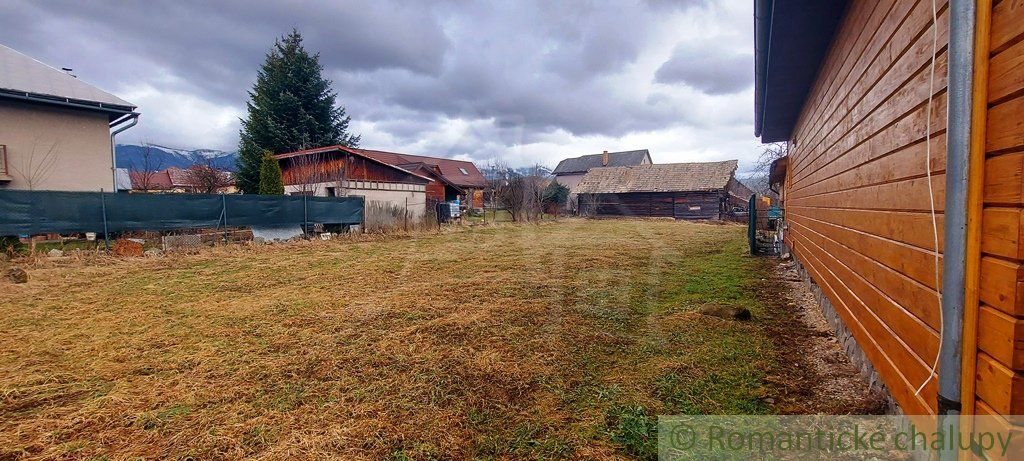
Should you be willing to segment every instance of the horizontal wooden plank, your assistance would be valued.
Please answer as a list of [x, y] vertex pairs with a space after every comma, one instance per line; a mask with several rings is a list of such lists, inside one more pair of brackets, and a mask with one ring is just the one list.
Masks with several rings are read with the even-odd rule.
[[988, 354], [982, 352], [978, 354], [976, 374], [976, 388], [978, 396], [984, 400], [998, 415], [1017, 415], [1024, 414], [1024, 376], [1016, 373], [1000, 363]]
[[833, 192], [809, 197], [787, 197], [787, 203], [798, 206], [905, 211], [915, 211], [930, 212], [930, 206], [933, 204], [937, 212], [942, 212], [945, 201], [945, 174], [932, 176], [932, 191], [934, 198], [929, 195], [928, 183], [926, 178], [919, 178], [884, 184], [864, 187], [859, 189]]
[[987, 132], [986, 152], [1009, 151], [1024, 148], [1024, 118], [1020, 115], [1024, 113], [1024, 96], [1020, 96], [1001, 103], [990, 108], [987, 120]]
[[[890, 293], [897, 294], [896, 298], [903, 298], [902, 292], [891, 292], [893, 288], [914, 289], [908, 280], [895, 277], [890, 273], [885, 278], [865, 270], [871, 264], [867, 259], [837, 244], [811, 229], [803, 227], [797, 223], [793, 223], [791, 230], [828, 254], [820, 259], [829, 267], [830, 271], [840, 277], [844, 284], [872, 314], [880, 319], [925, 362], [930, 361], [937, 352], [938, 334], [937, 336], [939, 303], [934, 291], [930, 292], [931, 302], [925, 305], [902, 306]], [[931, 326], [920, 320], [922, 316], [932, 322]], [[873, 271], [880, 273], [891, 272], [880, 268]], [[890, 282], [896, 280], [896, 285]]]
[[1020, 41], [992, 57], [990, 61], [988, 86], [989, 94], [988, 99], [990, 103], [1001, 100], [1007, 97], [1024, 90], [1024, 41]]
[[[793, 241], [792, 247], [796, 258], [803, 262], [809, 274], [833, 305], [845, 325], [849, 329], [895, 399], [906, 414], [934, 414], [932, 403], [935, 399], [937, 389], [934, 378], [926, 383], [920, 394], [915, 393], [916, 387], [921, 385], [920, 380], [927, 376], [927, 367], [914, 359], [904, 346], [900, 345], [892, 334], [879, 334], [868, 329], [863, 322], [870, 320], [871, 315], [859, 316], [846, 302], [856, 303], [855, 297], [839, 295], [842, 285], [839, 278], [827, 270], [817, 257], [826, 254], [819, 248], [814, 248], [811, 243], [799, 238]], [[890, 346], [894, 341], [896, 346]]]
[[[981, 399], [975, 401], [975, 413], [978, 417], [973, 419], [974, 429], [975, 433], [985, 432], [997, 434], [1009, 434], [1012, 440], [1020, 441], [1024, 439], [1024, 428], [1011, 424], [1004, 415], [998, 414], [988, 403]], [[994, 461], [1013, 460], [1013, 454], [1004, 454], [999, 450], [992, 450], [986, 453], [987, 458], [982, 461]]]
[[824, 59], [820, 74], [823, 78], [817, 79], [809, 94], [808, 103], [804, 108], [807, 115], [799, 120], [795, 131], [802, 131], [805, 126], [815, 124], [826, 112], [825, 108], [831, 107], [841, 89], [847, 88], [844, 84], [852, 74], [859, 76], [863, 73], [863, 69], [857, 71], [853, 70], [864, 61], [870, 60], [877, 52], [864, 54], [869, 44], [874, 44], [871, 39], [888, 22], [897, 22], [902, 18], [897, 18], [895, 14], [890, 13], [895, 0], [881, 0], [877, 2], [859, 2], [852, 4], [833, 39], [833, 48]]
[[[904, 45], [896, 42], [889, 43], [887, 49], [892, 55], [888, 59], [897, 59], [890, 67], [886, 60], [875, 62], [869, 72], [885, 73], [879, 79], [863, 78], [855, 82], [852, 95], [863, 95], [845, 99], [841, 110], [836, 114], [840, 116], [823, 121], [825, 136], [821, 139], [805, 146], [812, 150], [810, 163], [801, 161], [794, 170], [794, 176], [799, 179], [803, 176], [805, 168], [809, 166], [808, 172], [813, 171], [823, 154], [833, 155], [847, 150], [880, 129], [888, 125], [928, 99], [930, 89], [933, 96], [943, 92], [946, 85], [946, 54], [943, 50], [948, 30], [948, 12], [943, 12], [939, 18], [939, 54], [936, 58], [936, 67], [933, 81], [930, 69], [933, 48], [930, 34], [918, 36], [915, 42], [902, 54]], [[931, 15], [919, 10], [914, 13], [922, 17], [922, 23], [930, 23]]]
[[[792, 182], [792, 190], [798, 190], [823, 178], [851, 169], [868, 160], [883, 156], [924, 140], [926, 136], [928, 111], [927, 106], [922, 104], [885, 122], [891, 124], [877, 129], [869, 124], [857, 127], [851, 135], [852, 137], [835, 146], [828, 154], [818, 158], [812, 162], [812, 167], [801, 176], [794, 175]], [[931, 133], [937, 136], [946, 129], [946, 96], [943, 92], [931, 101]], [[792, 155], [799, 157], [810, 155], [801, 149], [795, 149]], [[865, 137], [859, 134], [868, 130], [871, 134]], [[921, 170], [925, 162], [921, 159]], [[832, 166], [837, 160], [839, 164]]]
[[[919, 3], [896, 29], [873, 37], [872, 52], [875, 58], [862, 60], [858, 73], [850, 80], [845, 82], [840, 92], [843, 96], [835, 99], [825, 110], [826, 117], [815, 120], [811, 133], [798, 133], [797, 138], [810, 155], [808, 159], [813, 161], [824, 153], [845, 151], [851, 145], [835, 145], [839, 140], [859, 142], [868, 134], [882, 127], [917, 104], [904, 105], [912, 100], [922, 101], [927, 98], [928, 85], [922, 85], [918, 80], [908, 85], [903, 84], [917, 73], [917, 80], [924, 78], [921, 68], [931, 59], [932, 48], [931, 37], [923, 38], [921, 31], [931, 26], [931, 11]], [[943, 9], [939, 19], [939, 44], [946, 42], [948, 15]], [[916, 2], [902, 2], [894, 8], [892, 19], [899, 19]], [[802, 160], [794, 163], [794, 177], [800, 178], [808, 162]], [[934, 89], [938, 91], [945, 86], [945, 76], [937, 71]], [[875, 123], [866, 128], [861, 126], [867, 116], [877, 122], [883, 120], [881, 124]], [[857, 137], [851, 133], [855, 126], [865, 133]], [[885, 24], [890, 27], [894, 22], [890, 21]], [[893, 94], [902, 85], [901, 91]], [[920, 97], [910, 95], [922, 93]]]
[[[847, 115], [852, 105], [861, 100], [868, 86], [856, 84], [860, 81], [873, 83], [879, 80], [898, 56], [892, 43], [909, 43], [913, 36], [905, 37], [922, 19], [920, 12], [911, 10], [913, 3], [900, 1], [894, 4], [879, 1], [868, 22], [851, 17], [844, 20], [844, 26], [851, 26], [861, 32], [855, 44], [860, 53], [852, 54], [840, 48], [831, 50], [827, 58], [854, 65], [853, 67], [845, 66], [840, 73], [822, 73], [817, 82], [828, 84], [828, 93], [809, 99], [806, 109], [809, 114], [795, 132], [807, 148], [812, 150], [819, 147], [823, 138], [838, 126], [836, 121]], [[882, 23], [876, 16], [883, 14]]]
[[996, 4], [993, 9], [991, 23], [990, 47], [994, 52], [998, 52], [1010, 44], [1021, 39], [1022, 34], [1024, 34], [1024, 0], [1004, 0]]
[[991, 205], [1003, 205], [1018, 206], [1024, 204], [1024, 153], [1014, 153], [987, 158], [985, 162], [985, 177], [983, 195], [985, 203]]
[[[940, 174], [944, 172], [946, 163], [946, 135], [942, 134], [932, 139], [930, 146], [923, 141], [901, 148], [890, 154], [876, 157], [867, 149], [856, 149], [826, 166], [821, 172], [808, 177], [804, 187], [792, 189], [789, 194], [790, 199], [833, 191], [851, 189], [920, 176], [926, 174], [926, 168], [930, 167], [933, 174]], [[842, 171], [832, 176], [825, 176], [828, 170]], [[925, 157], [930, 153], [930, 161], [926, 162]]]
[[978, 322], [978, 348], [985, 352], [1004, 365], [1014, 370], [1024, 370], [1024, 319], [1013, 317], [989, 306], [982, 305], [979, 309]]
[[[793, 214], [831, 223], [912, 245], [929, 251], [934, 249], [933, 225], [930, 213], [844, 209], [820, 208], [810, 208], [787, 204], [786, 211], [788, 215]], [[939, 249], [943, 244], [944, 218], [943, 214], [936, 214], [936, 226], [938, 233]]]
[[790, 230], [795, 229], [819, 247], [823, 248], [862, 278], [874, 288], [885, 294], [891, 301], [934, 330], [938, 330], [940, 323], [938, 301], [935, 291], [917, 283], [908, 277], [864, 255], [843, 246], [822, 236], [807, 228], [802, 228], [800, 222], [791, 222]]
[[[933, 290], [941, 283], [942, 255], [939, 255], [937, 263], [934, 252], [886, 239], [870, 234], [849, 229], [830, 223], [815, 220], [791, 213], [788, 217], [790, 223], [795, 222], [816, 232], [909, 278]], [[936, 265], [939, 273], [936, 278]], [[931, 231], [930, 225], [927, 231]]]
[[984, 209], [983, 213], [981, 235], [981, 249], [983, 253], [1014, 259], [1024, 259], [1024, 214], [1024, 209], [1018, 208], [990, 207]]
[[981, 261], [980, 274], [980, 297], [981, 301], [1010, 315], [1017, 316], [1024, 316], [1024, 268], [1020, 264], [988, 256], [984, 256]]

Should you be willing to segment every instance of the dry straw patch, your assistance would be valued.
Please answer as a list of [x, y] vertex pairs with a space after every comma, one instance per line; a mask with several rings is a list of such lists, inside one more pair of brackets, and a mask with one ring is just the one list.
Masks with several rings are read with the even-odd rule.
[[[567, 221], [554, 224], [488, 227], [400, 238], [368, 237], [339, 242], [310, 242], [257, 248], [237, 246], [167, 257], [41, 263], [29, 267], [30, 284], [0, 286], [0, 458], [50, 459], [66, 457], [238, 459], [328, 458], [371, 459], [650, 458], [653, 445], [646, 430], [655, 414], [679, 412], [763, 412], [764, 373], [775, 365], [754, 288], [765, 272], [763, 263], [743, 256], [743, 227], [663, 221]], [[738, 323], [691, 314], [706, 302], [743, 305], [754, 311], [754, 322]]]

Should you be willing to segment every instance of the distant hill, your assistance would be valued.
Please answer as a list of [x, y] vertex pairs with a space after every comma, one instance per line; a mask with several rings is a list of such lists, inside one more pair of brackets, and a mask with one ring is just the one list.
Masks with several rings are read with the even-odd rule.
[[237, 152], [232, 152], [210, 149], [200, 149], [190, 150], [173, 148], [152, 144], [147, 145], [129, 144], [118, 144], [115, 150], [117, 168], [144, 169], [147, 148], [149, 152], [149, 169], [160, 170], [171, 167], [186, 168], [193, 165], [210, 163], [215, 168], [231, 171], [236, 169]]

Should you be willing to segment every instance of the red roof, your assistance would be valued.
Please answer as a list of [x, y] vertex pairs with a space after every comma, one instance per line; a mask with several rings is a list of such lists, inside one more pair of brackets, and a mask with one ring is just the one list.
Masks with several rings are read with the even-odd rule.
[[[146, 176], [147, 172], [133, 171], [129, 173], [132, 183], [133, 189], [164, 190], [169, 189], [194, 187], [195, 185], [187, 172], [187, 170], [175, 167], [170, 167], [164, 170], [149, 173], [148, 183], [148, 187], [142, 187], [147, 185]], [[225, 171], [221, 171], [225, 178], [225, 183], [232, 185], [234, 184], [234, 176], [229, 172]], [[189, 168], [199, 168], [195, 165]]]
[[442, 178], [448, 182], [460, 187], [483, 188], [487, 187], [487, 181], [483, 175], [472, 162], [444, 158], [362, 149], [352, 149], [360, 152], [366, 156], [391, 165], [405, 165], [419, 163], [436, 166], [440, 169]]

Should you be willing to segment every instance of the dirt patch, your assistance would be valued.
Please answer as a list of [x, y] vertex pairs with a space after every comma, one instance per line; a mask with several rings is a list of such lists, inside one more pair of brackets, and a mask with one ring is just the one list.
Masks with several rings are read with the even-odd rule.
[[778, 414], [884, 414], [886, 402], [881, 395], [871, 390], [841, 347], [832, 328], [825, 319], [807, 284], [800, 278], [792, 261], [778, 261], [773, 263], [773, 275], [764, 281], [766, 300], [774, 317], [770, 327], [780, 362], [780, 369], [786, 373], [781, 376], [768, 376], [766, 380], [778, 386], [780, 397], [767, 401]]

